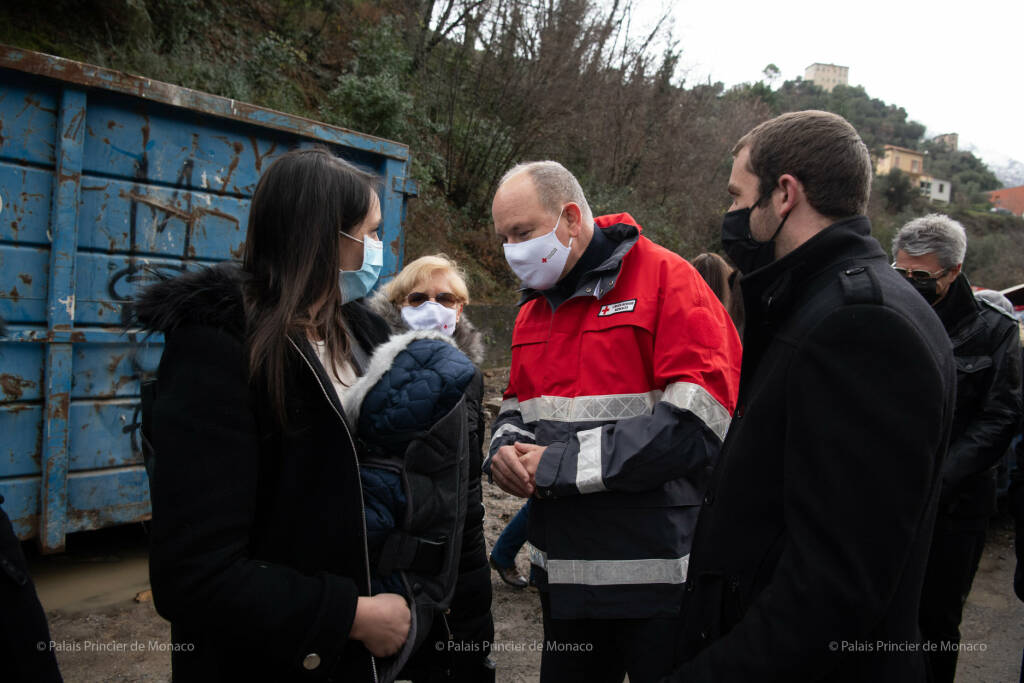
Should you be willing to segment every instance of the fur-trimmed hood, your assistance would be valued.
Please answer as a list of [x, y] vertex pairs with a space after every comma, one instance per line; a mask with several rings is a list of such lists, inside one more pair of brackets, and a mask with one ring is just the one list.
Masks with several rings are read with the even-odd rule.
[[[484, 347], [482, 334], [468, 318], [464, 309], [456, 325], [454, 333], [452, 338], [457, 346], [478, 368], [484, 360]], [[406, 332], [411, 329], [402, 317], [400, 308], [389, 301], [382, 291], [378, 291], [366, 301], [371, 311], [382, 317], [396, 334]]]
[[240, 335], [244, 334], [246, 325], [242, 289], [246, 275], [235, 263], [223, 263], [183, 273], [173, 278], [160, 274], [154, 275], [155, 283], [144, 290], [132, 305], [133, 324], [151, 332], [167, 333], [186, 324], [208, 325]]
[[[424, 403], [423, 409], [436, 411], [442, 402], [440, 394], [425, 394], [428, 388], [435, 389], [440, 386], [450, 394], [451, 404], [464, 392], [475, 371], [450, 337], [434, 330], [411, 330], [394, 336], [375, 349], [365, 373], [341, 396], [345, 414], [358, 425], [364, 402], [371, 391], [380, 392], [372, 409], [377, 413], [399, 410], [415, 414], [414, 406], [410, 406], [413, 396]], [[420, 424], [415, 429], [425, 429], [427, 422], [420, 415]], [[388, 416], [378, 414], [374, 416], [379, 422]], [[406, 418], [406, 425], [416, 422], [415, 418]], [[429, 374], [437, 378], [429, 382], [424, 378]], [[398, 371], [394, 377], [384, 377], [394, 371]], [[441, 412], [442, 416], [451, 406], [446, 406]], [[406, 357], [399, 362], [399, 356], [404, 353]], [[440, 415], [433, 415], [430, 420], [436, 420]], [[374, 424], [379, 429], [382, 424]]]

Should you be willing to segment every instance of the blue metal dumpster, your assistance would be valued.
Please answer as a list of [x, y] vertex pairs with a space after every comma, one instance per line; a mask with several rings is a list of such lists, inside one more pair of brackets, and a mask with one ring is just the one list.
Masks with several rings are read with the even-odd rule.
[[150, 515], [149, 492], [138, 437], [140, 380], [156, 371], [163, 338], [124, 333], [125, 305], [147, 281], [145, 267], [173, 273], [241, 256], [250, 198], [261, 173], [277, 156], [295, 147], [321, 144], [382, 178], [382, 237], [386, 244], [383, 276], [392, 276], [402, 265], [404, 204], [416, 187], [409, 179], [407, 146], [239, 102], [48, 55], [0, 46], [0, 315], [8, 321], [8, 335], [0, 344], [0, 493], [17, 534], [23, 539], [37, 536], [43, 552], [61, 551], [67, 533], [146, 519]]

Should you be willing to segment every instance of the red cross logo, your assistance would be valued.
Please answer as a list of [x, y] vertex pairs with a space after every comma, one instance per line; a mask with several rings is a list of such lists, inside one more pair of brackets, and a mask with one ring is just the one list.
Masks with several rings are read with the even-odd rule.
[[542, 258], [542, 263], [546, 263], [548, 259], [545, 257], [546, 258]]
[[609, 306], [605, 306], [601, 309], [600, 314], [603, 315], [607, 315], [609, 311]]

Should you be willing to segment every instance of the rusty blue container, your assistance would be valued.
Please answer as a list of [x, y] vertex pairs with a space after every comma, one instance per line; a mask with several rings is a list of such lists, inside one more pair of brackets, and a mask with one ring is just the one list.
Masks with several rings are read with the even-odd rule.
[[8, 334], [0, 343], [0, 485], [6, 511], [21, 539], [37, 537], [44, 552], [61, 551], [68, 533], [147, 519], [150, 513], [149, 492], [138, 438], [140, 381], [156, 371], [163, 338], [124, 333], [125, 306], [145, 283], [144, 268], [174, 273], [241, 256], [250, 199], [261, 172], [277, 157], [292, 148], [321, 144], [382, 178], [382, 238], [386, 244], [383, 277], [392, 276], [402, 266], [404, 206], [416, 187], [409, 179], [409, 153], [404, 145], [228, 99], [53, 56], [0, 46], [0, 315], [8, 322]]

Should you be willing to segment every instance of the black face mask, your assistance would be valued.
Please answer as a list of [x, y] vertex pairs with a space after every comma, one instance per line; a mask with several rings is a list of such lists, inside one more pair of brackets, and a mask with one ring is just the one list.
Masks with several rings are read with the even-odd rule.
[[772, 237], [766, 242], [759, 242], [752, 237], [750, 227], [750, 218], [753, 207], [727, 212], [723, 218], [721, 239], [725, 251], [741, 273], [745, 275], [769, 264], [775, 259], [775, 240], [789, 216], [784, 217]]
[[937, 301], [939, 297], [937, 290], [937, 278], [919, 279], [905, 278], [930, 305], [934, 305]]

